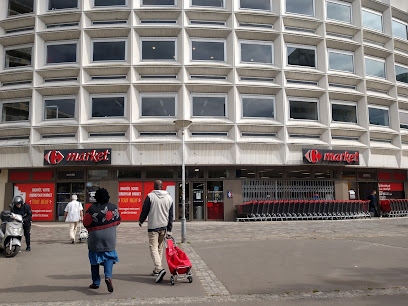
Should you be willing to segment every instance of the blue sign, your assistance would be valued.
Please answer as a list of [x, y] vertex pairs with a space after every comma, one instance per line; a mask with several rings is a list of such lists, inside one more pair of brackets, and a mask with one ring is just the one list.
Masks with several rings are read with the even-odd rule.
[[232, 195], [232, 191], [227, 191], [227, 198], [232, 198], [233, 196]]

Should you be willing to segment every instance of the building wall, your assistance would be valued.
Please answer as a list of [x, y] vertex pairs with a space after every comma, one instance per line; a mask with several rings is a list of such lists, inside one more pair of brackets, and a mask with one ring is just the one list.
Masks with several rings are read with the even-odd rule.
[[10, 203], [6, 197], [6, 189], [5, 187], [8, 180], [8, 172], [6, 169], [2, 169], [0, 172], [0, 211], [4, 209], [6, 209], [7, 204], [5, 203]]

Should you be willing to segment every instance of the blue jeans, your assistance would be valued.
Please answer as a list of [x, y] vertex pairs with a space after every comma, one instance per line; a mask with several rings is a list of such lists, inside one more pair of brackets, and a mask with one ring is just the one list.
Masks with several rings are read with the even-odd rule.
[[[99, 264], [97, 265], [91, 265], [91, 272], [93, 284], [97, 286], [100, 286], [101, 278], [100, 279], [99, 268]], [[112, 278], [112, 270], [114, 262], [113, 260], [107, 260], [103, 263], [104, 269], [105, 278]]]

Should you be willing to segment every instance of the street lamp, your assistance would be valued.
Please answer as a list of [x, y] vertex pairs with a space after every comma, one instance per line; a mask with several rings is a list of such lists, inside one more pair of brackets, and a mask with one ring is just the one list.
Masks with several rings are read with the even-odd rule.
[[181, 120], [175, 120], [174, 122], [182, 132], [182, 209], [181, 230], [181, 237], [182, 243], [186, 243], [186, 227], [185, 206], [185, 129], [189, 127], [192, 122], [191, 120], [185, 120], [179, 119]]

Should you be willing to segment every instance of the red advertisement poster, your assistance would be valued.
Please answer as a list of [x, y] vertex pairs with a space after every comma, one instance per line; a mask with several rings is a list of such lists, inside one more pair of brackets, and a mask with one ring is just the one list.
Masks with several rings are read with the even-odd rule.
[[[175, 182], [173, 181], [163, 181], [163, 190], [164, 190], [168, 191], [173, 200], [173, 216], [175, 216], [175, 204], [176, 206], [175, 199]], [[145, 182], [144, 185], [143, 193], [144, 197], [143, 200], [153, 189], [154, 191], [154, 182]]]
[[32, 221], [54, 221], [54, 204], [55, 184], [51, 183], [40, 183], [28, 184], [30, 183], [22, 184], [19, 183], [14, 185], [14, 196], [18, 195], [23, 197], [24, 201], [30, 205], [32, 209]]
[[121, 215], [121, 219], [124, 221], [138, 221], [140, 216], [141, 211], [143, 202], [142, 195], [142, 182], [119, 182], [119, 199], [118, 203], [119, 211]]
[[379, 198], [380, 200], [393, 199], [401, 199], [405, 198], [404, 189], [404, 184], [402, 183], [394, 183], [382, 182], [384, 183], [379, 183]]

